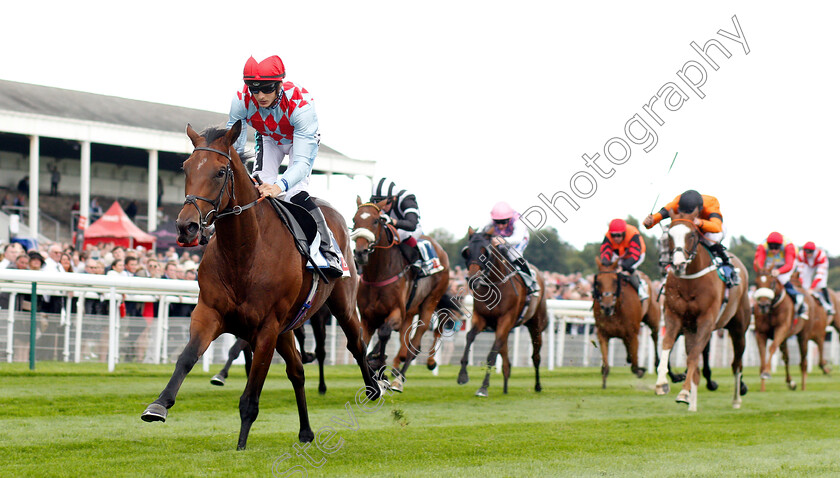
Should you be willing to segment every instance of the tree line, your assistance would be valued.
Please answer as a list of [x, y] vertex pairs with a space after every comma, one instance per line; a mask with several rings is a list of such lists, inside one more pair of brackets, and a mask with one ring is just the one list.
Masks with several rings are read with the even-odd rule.
[[[563, 240], [556, 229], [549, 227], [539, 231], [547, 240], [543, 242], [535, 238], [533, 233], [524, 255], [527, 260], [535, 266], [544, 271], [558, 272], [562, 274], [581, 272], [585, 275], [594, 274], [597, 270], [597, 262], [603, 235], [599, 236], [597, 242], [589, 242], [580, 250]], [[631, 216], [625, 220], [639, 229], [645, 243], [646, 257], [639, 269], [644, 272], [653, 280], [662, 278], [658, 264], [658, 236], [646, 232], [637, 219]], [[451, 265], [465, 265], [460, 252], [467, 245], [468, 235], [457, 239], [449, 230], [438, 228], [428, 234], [437, 240], [449, 256]], [[730, 238], [726, 245], [729, 251], [740, 259], [746, 267], [750, 282], [754, 282], [755, 275], [752, 265], [758, 244], [742, 236]], [[829, 287], [836, 290], [840, 288], [840, 256], [829, 257]], [[603, 234], [607, 233], [605, 226]]]

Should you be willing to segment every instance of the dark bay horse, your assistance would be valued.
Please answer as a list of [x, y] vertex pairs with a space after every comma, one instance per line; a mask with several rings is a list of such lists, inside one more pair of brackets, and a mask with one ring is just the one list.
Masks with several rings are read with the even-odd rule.
[[[638, 338], [642, 322], [649, 327], [654, 344], [655, 366], [659, 365], [658, 342], [660, 319], [659, 303], [655, 302], [653, 297], [643, 302], [639, 299], [638, 290], [631, 285], [629, 276], [618, 271], [618, 260], [604, 266], [601, 260], [597, 257], [598, 271], [593, 280], [593, 310], [602, 357], [602, 388], [606, 388], [607, 377], [609, 373], [608, 346], [610, 338], [616, 337], [622, 339], [628, 354], [631, 370], [639, 378], [643, 377], [646, 369], [638, 366]], [[647, 275], [638, 270], [640, 277], [654, 296], [651, 282]]]
[[745, 335], [750, 323], [750, 307], [747, 291], [746, 269], [738, 258], [730, 254], [730, 259], [741, 279], [741, 283], [727, 291], [723, 281], [717, 277], [717, 269], [710, 252], [702, 243], [702, 233], [693, 222], [696, 214], [674, 214], [667, 232], [668, 253], [672, 267], [666, 279], [665, 289], [664, 314], [666, 329], [656, 385], [656, 395], [668, 394], [669, 388], [666, 377], [668, 360], [675, 341], [680, 332], [684, 333], [687, 358], [687, 378], [677, 398], [677, 402], [689, 404], [689, 411], [697, 411], [699, 380], [699, 357], [707, 346], [714, 330], [725, 328], [729, 331], [732, 340], [734, 353], [732, 369], [735, 380], [733, 408], [740, 408], [742, 395], [746, 394], [746, 387], [742, 380], [742, 358], [745, 347]]
[[[355, 242], [355, 259], [361, 270], [357, 299], [364, 339], [368, 344], [375, 330], [378, 335], [378, 340], [368, 358], [371, 366], [378, 371], [385, 365], [386, 358], [385, 351], [387, 343], [393, 330], [399, 330], [401, 351], [394, 360], [394, 368], [399, 367], [400, 357], [404, 358], [399, 375], [390, 382], [390, 390], [402, 392], [406, 371], [420, 351], [422, 337], [429, 327], [432, 316], [448, 287], [449, 279], [449, 260], [447, 254], [435, 240], [426, 236], [421, 237], [431, 242], [436, 251], [444, 270], [429, 276], [417, 279], [397, 246], [399, 239], [393, 227], [379, 219], [387, 200], [376, 203], [363, 203], [357, 195], [357, 210], [354, 216], [351, 237]], [[415, 325], [412, 318], [419, 314], [419, 320]]]
[[[781, 351], [786, 371], [786, 382], [791, 390], [795, 390], [796, 385], [791, 378], [789, 368], [789, 357], [787, 345], [787, 339], [794, 335], [800, 334], [808, 321], [794, 318], [794, 301], [786, 291], [780, 280], [771, 274], [771, 269], [762, 269], [757, 272], [756, 279], [756, 290], [754, 294], [755, 303], [753, 309], [755, 335], [759, 352], [760, 364], [760, 391], [766, 391], [766, 380], [770, 379], [771, 360], [777, 348]], [[802, 381], [804, 387], [806, 369], [803, 369]], [[773, 340], [768, 351], [767, 347], [767, 340]]]
[[[315, 341], [315, 353], [305, 352], [305, 338], [303, 325], [293, 330], [298, 343], [301, 357], [303, 364], [310, 363], [317, 359], [319, 366], [319, 394], [325, 394], [327, 389], [324, 377], [324, 367], [326, 355], [326, 324], [331, 316], [328, 306], [325, 305], [309, 319]], [[237, 338], [236, 342], [229, 349], [227, 361], [220, 372], [210, 379], [211, 385], [224, 386], [232, 363], [240, 354], [244, 352], [246, 375], [249, 375], [252, 358], [252, 352], [246, 340]]]
[[[808, 307], [809, 313], [809, 319], [804, 321], [803, 329], [797, 336], [800, 352], [800, 368], [802, 372], [802, 391], [806, 389], [807, 366], [808, 347], [809, 341], [813, 341], [817, 347], [818, 351], [818, 365], [824, 374], [830, 374], [830, 370], [824, 357], [824, 344], [826, 335], [826, 331], [829, 321], [826, 311], [819, 299], [815, 297], [807, 290], [802, 287], [801, 279], [798, 270], [791, 275], [791, 283], [801, 292], [805, 294], [805, 301]], [[816, 295], [821, 292], [815, 291]]]
[[[318, 275], [306, 269], [306, 261], [298, 251], [295, 239], [279, 218], [269, 201], [261, 201], [259, 193], [232, 145], [241, 132], [242, 122], [238, 122], [231, 129], [211, 128], [199, 135], [188, 124], [187, 133], [195, 149], [184, 163], [186, 201], [177, 218], [178, 242], [184, 245], [196, 245], [205, 228], [215, 223], [215, 233], [207, 246], [198, 272], [199, 298], [191, 317], [189, 342], [178, 359], [172, 377], [157, 399], [147, 407], [141, 417], [144, 421], [164, 421], [186, 376], [212, 341], [222, 333], [231, 333], [247, 341], [254, 353], [246, 387], [240, 399], [241, 426], [237, 448], [245, 449], [249, 431], [258, 414], [260, 394], [276, 348], [286, 363], [286, 373], [294, 388], [300, 423], [299, 440], [308, 443], [315, 437], [309, 422], [304, 390], [304, 371], [291, 329], [300, 324], [327, 303], [348, 338], [347, 345], [360, 367], [369, 399], [376, 399], [382, 393], [367, 364], [355, 306], [357, 279], [354, 266], [349, 264], [351, 277], [318, 284]], [[344, 255], [350, 254], [348, 231], [341, 215], [326, 203], [319, 202], [326, 219]]]
[[495, 340], [488, 356], [484, 381], [475, 396], [487, 397], [491, 371], [500, 353], [503, 361], [504, 393], [508, 393], [508, 382], [510, 375], [510, 363], [508, 355], [508, 337], [514, 326], [525, 325], [528, 329], [532, 340], [533, 350], [532, 359], [535, 370], [535, 390], [539, 393], [542, 389], [539, 376], [540, 354], [542, 342], [541, 332], [548, 326], [548, 318], [545, 285], [541, 272], [533, 267], [540, 289], [538, 297], [531, 296], [516, 269], [492, 243], [492, 235], [469, 228], [469, 242], [463, 253], [468, 267], [468, 284], [473, 297], [472, 327], [466, 337], [466, 344], [457, 381], [460, 385], [469, 382], [467, 367], [470, 347], [478, 334], [488, 328], [495, 331]]

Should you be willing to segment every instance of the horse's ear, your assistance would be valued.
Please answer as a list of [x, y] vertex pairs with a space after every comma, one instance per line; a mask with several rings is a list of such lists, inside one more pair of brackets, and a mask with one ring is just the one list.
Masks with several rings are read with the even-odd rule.
[[357, 199], [356, 204], [357, 202], [357, 207], [359, 207], [363, 204], [362, 203], [361, 199], [359, 195], [357, 195]]
[[231, 127], [225, 135], [226, 140], [228, 145], [234, 144], [239, 137], [242, 130], [242, 120], [239, 120], [231, 126]]
[[470, 226], [468, 229], [468, 235], [472, 236], [476, 232], [474, 228]]
[[199, 145], [199, 141], [203, 138], [192, 128], [191, 124], [188, 123], [186, 129], [186, 133], [190, 139], [194, 147], [198, 147]]

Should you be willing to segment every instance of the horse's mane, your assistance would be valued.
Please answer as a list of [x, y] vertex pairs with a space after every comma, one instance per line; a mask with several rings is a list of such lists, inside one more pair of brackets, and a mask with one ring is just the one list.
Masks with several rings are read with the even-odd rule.
[[[206, 141], [208, 145], [225, 135], [229, 130], [226, 125], [214, 125], [216, 126], [211, 126], [203, 130], [200, 134]], [[249, 160], [255, 158], [255, 151], [246, 151], [239, 156], [244, 165], [244, 163]]]

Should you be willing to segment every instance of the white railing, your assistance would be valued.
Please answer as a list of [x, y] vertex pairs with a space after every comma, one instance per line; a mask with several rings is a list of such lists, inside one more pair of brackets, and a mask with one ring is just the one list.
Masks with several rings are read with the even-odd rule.
[[[167, 363], [169, 349], [183, 347], [184, 343], [169, 343], [169, 304], [178, 303], [195, 304], [198, 296], [198, 283], [194, 281], [120, 277], [84, 274], [67, 274], [0, 269], [0, 291], [12, 294], [7, 317], [6, 342], [7, 362], [13, 360], [14, 296], [21, 294], [31, 294], [31, 282], [37, 282], [37, 293], [68, 297], [78, 301], [75, 323], [70, 316], [69, 303], [61, 315], [61, 325], [64, 329], [63, 356], [65, 361], [81, 362], [82, 331], [85, 326], [83, 299], [102, 296], [109, 301], [107, 352], [108, 369], [112, 372], [119, 360], [120, 340], [120, 325], [118, 307], [124, 296], [130, 301], [159, 303], [158, 312], [151, 327], [152, 342], [150, 360], [154, 363]], [[572, 363], [583, 366], [600, 365], [600, 357], [591, 357], [594, 351], [592, 334], [594, 323], [591, 301], [548, 300], [549, 321], [548, 328], [543, 334], [543, 364], [550, 370]], [[516, 327], [510, 335], [511, 366], [531, 366], [532, 343], [526, 329], [523, 340], [522, 327]], [[349, 353], [345, 350], [341, 361], [337, 352], [345, 347], [346, 340], [335, 321], [327, 329], [328, 364], [350, 363]], [[725, 334], [720, 338], [716, 332], [712, 338], [710, 361], [714, 367], [728, 366], [727, 360], [731, 360], [731, 344]], [[652, 372], [654, 367], [654, 346], [648, 329], [644, 326], [640, 332], [639, 363]], [[212, 363], [224, 362], [231, 339], [227, 337], [215, 347], [213, 343], [203, 357], [203, 369], [207, 371]], [[493, 339], [490, 333], [479, 335], [470, 353], [469, 364], [475, 364], [474, 356], [488, 351]], [[465, 332], [457, 332], [450, 345], [457, 349], [445, 363], [458, 363], [463, 350]], [[830, 362], [840, 363], [840, 340], [834, 331], [827, 356]], [[755, 339], [751, 329], [747, 339], [746, 365], [756, 365]], [[618, 350], [624, 350], [619, 339], [612, 339], [609, 344], [608, 363], [613, 366]], [[673, 366], [683, 366], [686, 360], [681, 338], [675, 349]], [[397, 332], [388, 345], [388, 354], [393, 357], [399, 345]], [[464, 310], [471, 314], [472, 298], [468, 296], [463, 300]], [[583, 329], [580, 334], [567, 334], [567, 326]], [[419, 359], [425, 358], [429, 347], [424, 345]], [[432, 334], [428, 332], [423, 344], [430, 344]], [[815, 350], [811, 350], [810, 368], [814, 362]], [[778, 362], [778, 353], [773, 358], [774, 370]], [[70, 351], [70, 342], [74, 342], [74, 351]], [[71, 340], [71, 328], [75, 335], [75, 340]], [[501, 368], [501, 360], [497, 360], [497, 367]], [[583, 350], [568, 351], [572, 347]]]

